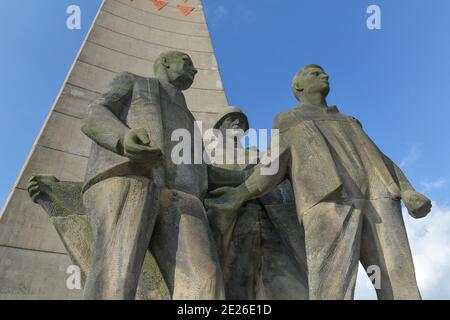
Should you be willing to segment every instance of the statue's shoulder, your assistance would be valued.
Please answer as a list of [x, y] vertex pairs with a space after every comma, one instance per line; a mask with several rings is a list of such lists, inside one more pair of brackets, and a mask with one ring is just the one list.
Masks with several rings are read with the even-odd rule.
[[131, 72], [125, 71], [120, 73], [117, 75], [131, 79], [135, 81], [143, 81], [158, 82], [159, 84], [159, 80], [157, 78], [151, 77], [147, 77], [141, 76]]
[[349, 122], [357, 124], [360, 128], [364, 128], [363, 127], [361, 123], [356, 117], [349, 115], [345, 114], [340, 111], [338, 109], [336, 115], [339, 120], [349, 121]]
[[295, 115], [292, 110], [287, 110], [289, 111], [282, 112], [277, 114], [274, 121], [273, 127], [274, 129], [285, 130], [293, 126], [298, 122]]
[[146, 77], [138, 75], [133, 73], [127, 72], [121, 72], [116, 76], [115, 81], [119, 83], [126, 83], [131, 84], [132, 87], [144, 88], [152, 93], [152, 94], [159, 95], [159, 90], [160, 82], [158, 78], [152, 77]]
[[129, 72], [121, 72], [116, 74], [115, 74], [113, 78], [110, 81], [108, 85], [108, 91], [119, 92], [124, 93], [128, 91], [134, 85], [135, 81], [135, 75]]
[[159, 90], [160, 82], [158, 78], [154, 77], [144, 77], [135, 75], [136, 79], [140, 82], [143, 83], [147, 83], [149, 89], [153, 91], [156, 90], [160, 91]]
[[356, 117], [352, 116], [344, 115], [350, 122], [354, 122], [355, 123], [361, 128], [363, 128], [363, 125], [362, 124]]
[[115, 81], [132, 81], [138, 76], [132, 73], [125, 71], [124, 71], [116, 74], [114, 78]]
[[115, 76], [113, 81], [118, 82], [122, 82], [143, 83], [147, 83], [158, 84], [159, 86], [159, 81], [157, 78], [151, 77], [146, 77], [135, 74], [130, 72], [125, 71], [119, 73]]

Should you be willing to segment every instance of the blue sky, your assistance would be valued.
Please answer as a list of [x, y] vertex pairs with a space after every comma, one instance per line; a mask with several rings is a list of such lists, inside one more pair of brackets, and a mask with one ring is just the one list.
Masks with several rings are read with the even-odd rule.
[[[204, 5], [225, 87], [230, 104], [241, 107], [248, 115], [253, 128], [270, 128], [275, 115], [292, 107], [297, 103], [290, 91], [291, 78], [306, 63], [319, 63], [329, 72], [332, 89], [328, 101], [338, 106], [342, 112], [357, 117], [380, 148], [402, 167], [418, 190], [427, 194], [435, 203], [434, 214], [422, 221], [407, 220], [418, 271], [428, 284], [425, 297], [450, 297], [450, 283], [445, 277], [435, 286], [429, 284], [449, 270], [450, 246], [449, 196], [450, 192], [450, 110], [449, 106], [450, 96], [450, 2], [446, 0], [370, 0], [282, 0], [204, 0]], [[97, 0], [1, 0], [0, 5], [0, 36], [2, 47], [0, 54], [0, 81], [3, 123], [0, 127], [3, 155], [0, 159], [0, 203], [4, 203], [70, 67], [101, 1]], [[71, 31], [66, 28], [66, 7], [71, 4], [78, 4], [82, 10], [82, 30]], [[366, 27], [367, 7], [372, 4], [380, 6], [382, 14], [382, 30], [370, 30]], [[445, 243], [441, 250], [434, 253], [435, 263], [427, 266], [429, 245]]]
[[[2, 98], [1, 109], [2, 123], [0, 130], [2, 153], [0, 160], [0, 203], [4, 203], [23, 165], [34, 142], [57, 95], [94, 17], [101, 1], [87, 0], [16, 0], [12, 1], [0, 0], [0, 40], [2, 44], [0, 52], [0, 94]], [[70, 31], [66, 27], [66, 10], [69, 5], [74, 3], [78, 4], [82, 9], [82, 29]]]
[[[431, 194], [436, 200], [447, 201], [450, 189], [450, 133], [448, 129], [450, 90], [450, 21], [448, 17], [450, 2], [444, 0], [424, 1], [413, 0], [381, 1], [348, 0], [344, 1], [323, 0], [305, 1], [272, 1], [206, 0], [205, 5], [216, 52], [230, 104], [239, 106], [248, 114], [252, 126], [258, 128], [270, 127], [275, 114], [297, 104], [290, 90], [290, 83], [295, 72], [306, 63], [317, 63], [323, 66], [330, 75], [332, 90], [328, 100], [329, 104], [336, 104], [342, 112], [355, 116], [360, 120], [369, 134], [390, 157], [403, 167], [405, 171], [418, 188]], [[382, 30], [368, 30], [366, 26], [368, 4], [379, 4], [382, 14]]]
[[[328, 103], [339, 107], [340, 111], [358, 118], [368, 133], [384, 152], [400, 165], [417, 189], [430, 197], [434, 202], [434, 210], [425, 220], [414, 220], [405, 213], [405, 219], [414, 257], [418, 282], [424, 298], [450, 299], [450, 210], [449, 206], [450, 184], [450, 132], [449, 128], [450, 74], [450, 2], [446, 0], [398, 0], [394, 1], [372, 0], [354, 0], [338, 1], [332, 0], [284, 1], [262, 0], [205, 0], [204, 5], [225, 87], [230, 104], [241, 107], [247, 114], [253, 128], [270, 128], [275, 115], [297, 105], [289, 87], [294, 74], [305, 64], [314, 63], [322, 65], [330, 75], [331, 88]], [[369, 30], [366, 26], [368, 5], [378, 5], [381, 9], [382, 30]], [[374, 298], [374, 291], [365, 285], [364, 276], [360, 272], [356, 294], [360, 298]]]

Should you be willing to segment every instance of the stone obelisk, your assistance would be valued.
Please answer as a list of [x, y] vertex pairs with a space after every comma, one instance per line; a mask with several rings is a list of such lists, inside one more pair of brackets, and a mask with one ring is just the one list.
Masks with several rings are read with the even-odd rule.
[[82, 297], [82, 290], [70, 290], [67, 285], [68, 267], [72, 264], [67, 253], [47, 215], [41, 207], [31, 201], [25, 188], [28, 179], [35, 174], [53, 175], [62, 180], [82, 182], [90, 149], [90, 140], [80, 132], [80, 118], [90, 103], [102, 92], [116, 73], [126, 71], [145, 76], [153, 76], [153, 61], [162, 51], [173, 50], [186, 52], [191, 56], [199, 72], [191, 89], [186, 92], [187, 103], [198, 120], [203, 120], [205, 128], [210, 127], [217, 114], [222, 112], [228, 106], [203, 10], [200, 0], [104, 0], [56, 100], [4, 207], [0, 219], [0, 299], [77, 299]]

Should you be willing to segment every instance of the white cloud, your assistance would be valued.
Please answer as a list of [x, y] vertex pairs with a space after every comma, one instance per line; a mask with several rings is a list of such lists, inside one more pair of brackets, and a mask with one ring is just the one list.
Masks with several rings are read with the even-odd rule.
[[422, 185], [427, 193], [433, 190], [438, 190], [443, 188], [447, 184], [447, 180], [443, 178], [440, 178], [434, 181], [426, 181], [422, 182]]
[[237, 12], [236, 13], [239, 18], [245, 22], [254, 22], [256, 19], [256, 17], [253, 11], [247, 7], [244, 3], [240, 3], [237, 8]]
[[243, 3], [239, 3], [237, 6], [227, 7], [220, 5], [216, 6], [212, 5], [209, 9], [206, 9], [207, 13], [208, 18], [212, 25], [216, 26], [225, 19], [229, 16], [233, 16], [232, 23], [234, 25], [238, 25], [244, 23], [250, 23], [255, 21], [256, 17], [253, 10]]
[[[416, 275], [417, 280], [423, 299], [450, 299], [450, 207], [447, 205], [439, 205], [434, 202], [432, 211], [426, 218], [418, 220], [411, 218], [404, 209], [404, 217], [415, 265]], [[355, 299], [376, 299], [375, 291], [371, 288], [363, 269], [361, 267], [359, 271]]]
[[220, 5], [213, 10], [212, 18], [212, 22], [213, 24], [217, 24], [219, 22], [227, 16], [228, 16], [229, 11], [228, 10], [225, 6], [221, 5]]
[[434, 202], [432, 211], [429, 216], [421, 220], [406, 219], [406, 226], [410, 239], [413, 256], [416, 268], [416, 274], [419, 286], [424, 299], [450, 299], [450, 207], [446, 205], [441, 207]]
[[420, 146], [416, 144], [412, 144], [414, 145], [411, 145], [407, 154], [400, 162], [400, 166], [401, 168], [405, 168], [405, 167], [415, 163], [420, 158], [421, 154]]

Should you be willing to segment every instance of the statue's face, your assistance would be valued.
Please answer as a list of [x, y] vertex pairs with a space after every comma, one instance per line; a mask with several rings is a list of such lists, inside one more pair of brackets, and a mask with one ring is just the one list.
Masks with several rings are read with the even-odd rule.
[[198, 71], [194, 66], [191, 59], [188, 55], [184, 54], [180, 54], [170, 58], [167, 62], [167, 71], [168, 81], [179, 89], [182, 90], [186, 90], [190, 88]]
[[321, 93], [325, 96], [329, 94], [330, 89], [329, 80], [328, 82], [329, 77], [322, 69], [318, 68], [308, 68], [302, 77], [298, 80], [298, 87], [303, 89], [303, 95], [306, 95], [316, 93]]
[[222, 123], [220, 129], [221, 127], [222, 131], [229, 129], [231, 129], [235, 130], [240, 129], [244, 130], [244, 123], [243, 119], [239, 116], [235, 114], [231, 114], [231, 115], [225, 118]]

